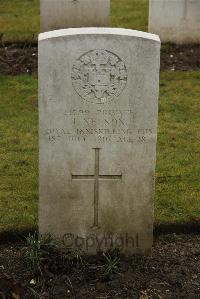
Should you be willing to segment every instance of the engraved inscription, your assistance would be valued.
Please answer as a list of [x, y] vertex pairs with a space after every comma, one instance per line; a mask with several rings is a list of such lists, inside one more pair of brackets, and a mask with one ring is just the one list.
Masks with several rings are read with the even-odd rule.
[[79, 142], [83, 143], [88, 142], [94, 142], [96, 147], [100, 146], [104, 143], [146, 143], [150, 142], [155, 135], [155, 131], [153, 128], [139, 127], [136, 126], [136, 118], [137, 116], [133, 108], [128, 107], [124, 107], [124, 109], [102, 109], [95, 107], [92, 109], [82, 109], [75, 107], [70, 107], [60, 113], [60, 117], [63, 117], [63, 124], [59, 127], [45, 128], [43, 135], [53, 144], [60, 140], [64, 140], [75, 143]]
[[127, 80], [127, 72], [126, 67], [122, 59], [115, 54], [109, 51], [105, 50], [92, 50], [82, 55], [74, 64], [71, 75], [73, 87], [80, 97], [89, 102], [98, 104], [102, 104], [111, 100], [115, 97], [118, 97], [125, 87]]
[[94, 180], [94, 220], [93, 227], [97, 227], [99, 226], [98, 221], [98, 213], [99, 195], [99, 180], [118, 180], [122, 178], [122, 174], [114, 175], [103, 175], [99, 174], [99, 167], [100, 159], [99, 155], [100, 151], [100, 148], [94, 148], [95, 152], [95, 161], [94, 174], [92, 175], [73, 175], [72, 173], [72, 179], [75, 180], [83, 180], [81, 179], [88, 180]]

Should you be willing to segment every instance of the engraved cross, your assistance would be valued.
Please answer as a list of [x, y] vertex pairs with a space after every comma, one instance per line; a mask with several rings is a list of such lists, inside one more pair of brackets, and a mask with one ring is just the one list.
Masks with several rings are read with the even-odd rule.
[[98, 214], [99, 196], [99, 181], [104, 180], [119, 180], [122, 178], [122, 174], [116, 175], [102, 175], [99, 173], [100, 155], [100, 148], [94, 148], [95, 152], [95, 158], [94, 175], [73, 175], [72, 173], [72, 180], [94, 180], [94, 222], [93, 227], [98, 227]]

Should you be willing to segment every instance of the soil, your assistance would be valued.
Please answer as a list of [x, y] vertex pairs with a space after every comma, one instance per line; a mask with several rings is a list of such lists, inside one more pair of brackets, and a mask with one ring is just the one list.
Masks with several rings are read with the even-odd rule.
[[48, 247], [40, 258], [39, 266], [31, 270], [30, 264], [33, 260], [34, 246], [30, 247], [22, 243], [5, 244], [0, 246], [0, 299], [2, 294], [2, 298], [40, 298], [44, 299], [81, 298], [115, 298], [119, 299], [126, 298], [137, 298], [141, 299], [156, 298], [200, 298], [200, 235], [174, 234], [169, 235], [163, 235], [155, 239], [152, 254], [151, 256], [145, 257], [135, 255], [128, 258], [120, 255], [118, 252], [113, 252], [105, 256], [101, 254], [91, 257], [80, 256], [74, 253], [68, 256], [53, 247]]
[[183, 46], [176, 45], [172, 45], [168, 44], [162, 46], [161, 55], [161, 70], [181, 71], [185, 71], [200, 70], [200, 45], [181, 45]]
[[[37, 45], [19, 44], [10, 44], [6, 46], [1, 44], [0, 51], [0, 74], [7, 75], [30, 74], [37, 74], [38, 54], [38, 50]], [[180, 71], [200, 70], [200, 45], [186, 45], [182, 46], [166, 44], [162, 46], [161, 57], [161, 70]]]
[[1, 47], [0, 50], [0, 74], [5, 75], [10, 75], [31, 74], [37, 74], [38, 62], [38, 51], [37, 47], [33, 47], [25, 45], [24, 44], [24, 48], [18, 47], [14, 44], [11, 45], [6, 47]]

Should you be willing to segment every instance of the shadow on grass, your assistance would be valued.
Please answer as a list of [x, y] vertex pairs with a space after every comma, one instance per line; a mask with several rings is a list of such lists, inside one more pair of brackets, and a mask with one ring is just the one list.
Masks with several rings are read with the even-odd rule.
[[[188, 222], [181, 222], [165, 223], [155, 222], [154, 227], [154, 237], [156, 238], [160, 236], [160, 235], [173, 234], [200, 234], [200, 219], [199, 219]], [[5, 230], [0, 232], [0, 244], [3, 244], [11, 242], [25, 242], [28, 235], [38, 234], [38, 228], [36, 227], [29, 227], [29, 228], [13, 230]]]

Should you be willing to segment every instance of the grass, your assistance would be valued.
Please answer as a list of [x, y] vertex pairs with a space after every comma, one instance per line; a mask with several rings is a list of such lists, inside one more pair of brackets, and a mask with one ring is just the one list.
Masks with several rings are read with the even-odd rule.
[[[186, 222], [200, 218], [200, 188], [199, 184], [200, 178], [199, 160], [200, 156], [198, 133], [200, 125], [198, 106], [200, 88], [199, 84], [200, 72], [162, 72], [159, 107], [159, 122], [157, 156], [155, 211], [155, 217], [157, 221], [166, 222]], [[38, 155], [37, 124], [38, 120], [37, 109], [37, 78], [27, 75], [13, 77], [9, 76], [0, 77], [1, 82], [0, 89], [0, 190], [0, 230], [7, 229], [22, 229], [26, 227], [35, 227], [37, 223], [38, 185]]]
[[[19, 41], [32, 40], [33, 33], [35, 35], [34, 39], [37, 40], [37, 36], [39, 31], [39, 0], [0, 0], [0, 32], [4, 34], [4, 39], [7, 41]], [[111, 27], [121, 27], [147, 31], [148, 15], [148, 0], [111, 0]]]
[[0, 0], [0, 32], [4, 34], [4, 39], [7, 41], [19, 41], [32, 40], [33, 33], [35, 35], [35, 40], [37, 39], [37, 35], [39, 31], [39, 0]]
[[[200, 72], [162, 72], [161, 77], [161, 83], [159, 113], [159, 124], [157, 154], [156, 187], [155, 202], [155, 216], [157, 221], [166, 222], [187, 222], [193, 220], [200, 219], [200, 188], [199, 184], [200, 178], [199, 160], [200, 154], [198, 139], [198, 130], [200, 124], [198, 106]], [[38, 178], [37, 112], [37, 79], [32, 76], [24, 75], [15, 77], [1, 77], [0, 94], [0, 202], [0, 229], [21, 229], [27, 227], [34, 228], [37, 224]], [[34, 33], [36, 41], [39, 30], [39, 0], [0, 0], [0, 30], [4, 35], [4, 39], [8, 41], [20, 41], [31, 40]], [[148, 0], [111, 0], [111, 26], [128, 28], [147, 31], [148, 15]]]
[[165, 72], [161, 74], [160, 104], [159, 109], [159, 127], [158, 136], [157, 159], [156, 207], [155, 211], [157, 220], [173, 222], [174, 221], [191, 221], [200, 218], [200, 170], [199, 163], [200, 159], [199, 140], [200, 119], [199, 116], [199, 98], [200, 88], [199, 84], [200, 76], [200, 72]]
[[33, 77], [25, 75], [16, 77], [1, 77], [0, 92], [0, 183], [0, 230], [5, 228], [32, 227], [37, 221], [37, 217], [38, 181], [37, 177], [38, 173], [38, 163], [37, 118], [37, 80]]
[[114, 27], [119, 27], [133, 29], [143, 31], [148, 31], [148, 4], [149, 0], [111, 0], [111, 26]]

